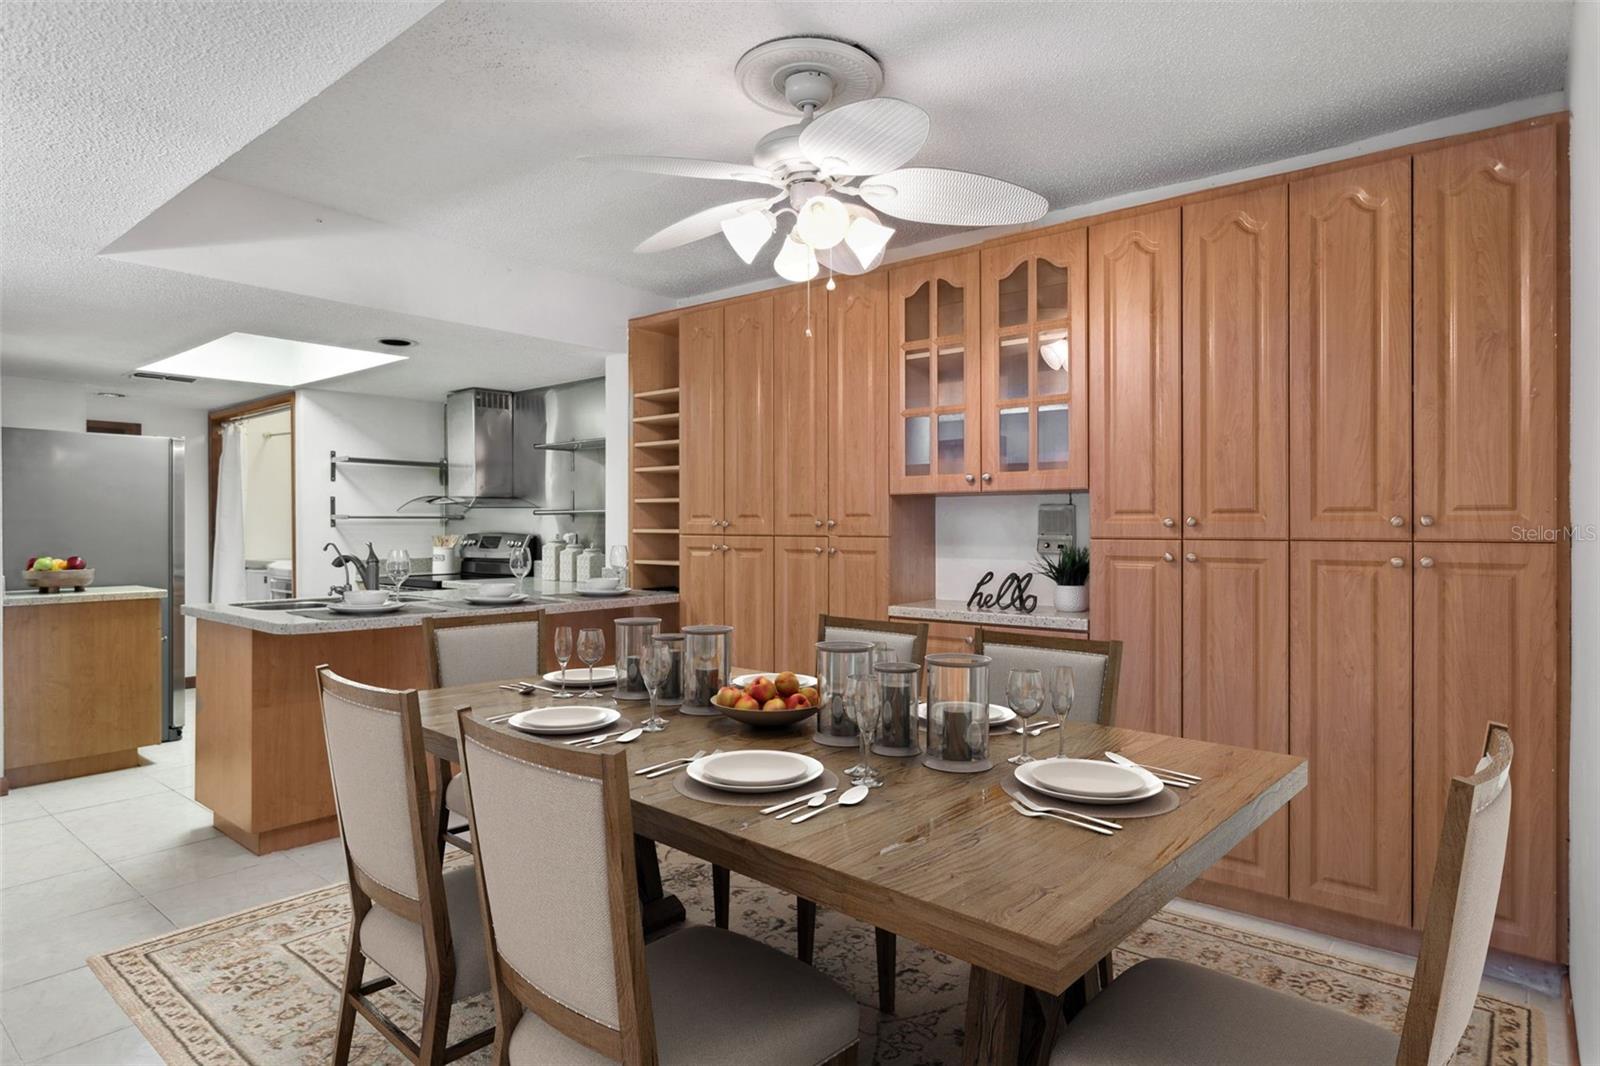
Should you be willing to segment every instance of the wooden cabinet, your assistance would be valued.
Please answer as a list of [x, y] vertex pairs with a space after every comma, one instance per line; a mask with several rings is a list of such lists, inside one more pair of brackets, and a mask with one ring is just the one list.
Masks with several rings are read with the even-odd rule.
[[1092, 569], [1090, 615], [1094, 640], [1121, 640], [1123, 652], [1115, 725], [1169, 735], [1181, 735], [1183, 721], [1182, 694], [1182, 544], [1175, 538], [1164, 540], [1096, 540], [1091, 541]]
[[680, 428], [679, 528], [683, 535], [720, 532], [723, 515], [725, 437], [725, 385], [723, 381], [723, 309], [717, 307], [688, 312], [681, 318], [679, 342], [680, 406]]
[[889, 289], [887, 272], [880, 271], [865, 276], [836, 278], [837, 289], [828, 295], [826, 325], [828, 369], [827, 442], [827, 532], [852, 536], [886, 536], [890, 534], [890, 468], [884, 457], [889, 454], [891, 431], [890, 400]]
[[1555, 313], [1564, 302], [1557, 281], [1557, 143], [1554, 127], [1543, 127], [1470, 141], [1414, 157], [1414, 323], [1416, 351], [1415, 410], [1415, 500], [1418, 540], [1513, 540], [1519, 528], [1560, 526], [1566, 520], [1561, 496], [1566, 475], [1563, 372]]
[[[830, 487], [830, 421], [828, 300], [808, 300], [805, 286], [790, 286], [773, 294], [773, 412], [764, 433], [772, 454], [773, 533], [807, 536], [823, 529], [828, 514]], [[871, 422], [886, 438], [885, 419], [882, 415]], [[887, 467], [880, 462], [880, 482], [887, 479]]]
[[680, 623], [684, 625], [723, 624], [726, 620], [723, 613], [726, 587], [721, 538], [713, 536], [686, 536], [679, 538]]
[[890, 269], [889, 281], [890, 352], [893, 359], [890, 486], [893, 493], [953, 493], [978, 490], [981, 454], [979, 435], [981, 384], [979, 370], [979, 252], [967, 251]]
[[1089, 486], [1087, 318], [1087, 230], [1078, 229], [985, 246], [981, 261], [981, 350], [982, 420], [980, 426], [982, 488], [1006, 491], [1061, 491]]
[[1411, 356], [1411, 160], [1403, 158], [1293, 182], [1289, 192], [1290, 260], [1290, 395], [1291, 535], [1298, 539], [1411, 540], [1412, 363]]
[[1092, 538], [1175, 537], [1181, 510], [1181, 209], [1171, 209], [1093, 226], [1089, 232], [1089, 386], [1092, 394], [1090, 512]]
[[1183, 500], [1185, 537], [1282, 539], [1288, 535], [1288, 396], [1287, 373], [1288, 246], [1286, 186], [1274, 186], [1188, 205], [1183, 208]]
[[[1183, 736], [1268, 751], [1288, 752], [1288, 543], [1279, 541], [1185, 542], [1183, 589]], [[1280, 811], [1206, 873], [1205, 879], [1271, 896], [1287, 896], [1289, 868], [1288, 811]]]
[[824, 537], [777, 537], [774, 546], [774, 588], [772, 606], [775, 652], [771, 668], [809, 671], [806, 664], [815, 664], [818, 616], [828, 612], [829, 572], [828, 540]]
[[746, 535], [770, 534], [774, 528], [773, 455], [773, 336], [774, 296], [766, 294], [720, 307], [684, 314], [680, 329], [680, 530], [686, 534], [725, 532]]
[[1412, 920], [1411, 545], [1376, 542], [1297, 542], [1291, 548], [1290, 605], [1290, 753], [1307, 758], [1310, 786], [1290, 803], [1290, 898], [1404, 928]]
[[774, 584], [774, 537], [708, 537], [680, 537], [680, 620], [682, 625], [723, 624], [735, 626], [736, 656], [747, 656], [739, 664], [768, 662], [773, 654], [774, 639], [772, 599]]
[[1414, 588], [1415, 922], [1420, 925], [1425, 915], [1449, 777], [1470, 772], [1480, 756], [1486, 723], [1493, 720], [1509, 725], [1514, 742], [1512, 823], [1492, 944], [1506, 951], [1558, 961], [1564, 949], [1565, 924], [1559, 903], [1564, 879], [1564, 775], [1558, 759], [1562, 693], [1559, 686], [1560, 648], [1566, 637], [1561, 586], [1566, 575], [1561, 548], [1553, 544], [1417, 544]]
[[849, 617], [878, 620], [885, 618], [891, 599], [890, 541], [886, 538], [854, 537], [831, 538], [828, 549], [828, 612]]

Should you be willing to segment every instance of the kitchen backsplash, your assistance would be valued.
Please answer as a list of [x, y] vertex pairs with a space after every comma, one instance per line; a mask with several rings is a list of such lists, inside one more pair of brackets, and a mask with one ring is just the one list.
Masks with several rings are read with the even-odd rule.
[[[1088, 545], [1089, 519], [1089, 498], [1087, 493], [1066, 494], [946, 496], [935, 500], [936, 541], [936, 598], [965, 600], [985, 571], [994, 570], [998, 579], [1008, 572], [1031, 573], [1037, 557], [1038, 506], [1043, 503], [1073, 502], [1076, 507], [1076, 542], [1081, 546]], [[1047, 580], [1037, 576], [1031, 591], [1039, 595]]]

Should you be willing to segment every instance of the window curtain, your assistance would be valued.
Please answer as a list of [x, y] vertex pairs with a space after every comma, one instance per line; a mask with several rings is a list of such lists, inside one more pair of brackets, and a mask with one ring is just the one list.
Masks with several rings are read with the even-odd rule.
[[246, 599], [244, 544], [244, 431], [239, 423], [226, 423], [223, 428], [219, 462], [211, 582], [211, 601], [218, 603], [238, 602]]

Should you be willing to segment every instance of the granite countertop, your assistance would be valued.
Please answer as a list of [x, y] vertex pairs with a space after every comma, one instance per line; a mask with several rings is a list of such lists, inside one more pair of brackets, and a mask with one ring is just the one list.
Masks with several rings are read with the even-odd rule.
[[3, 606], [39, 606], [69, 604], [81, 604], [124, 600], [163, 599], [168, 595], [165, 589], [133, 585], [91, 585], [82, 590], [64, 590], [46, 593], [30, 588], [4, 590]]
[[[276, 635], [292, 635], [394, 628], [420, 625], [423, 617], [489, 616], [534, 613], [552, 615], [593, 610], [624, 611], [678, 603], [677, 592], [640, 592], [614, 597], [590, 597], [571, 594], [530, 594], [529, 599], [514, 604], [482, 606], [467, 604], [458, 590], [439, 592], [408, 592], [403, 595], [406, 605], [400, 612], [374, 615], [338, 615], [318, 610], [318, 603], [293, 610], [255, 608], [223, 604], [185, 605], [181, 610], [188, 616]], [[300, 611], [312, 611], [310, 617]]]
[[911, 603], [889, 606], [888, 617], [916, 621], [943, 622], [971, 625], [987, 625], [1087, 633], [1089, 629], [1089, 614], [1085, 612], [1063, 612], [1041, 604], [1031, 615], [1012, 611], [986, 611], [968, 609], [966, 601], [930, 599]]

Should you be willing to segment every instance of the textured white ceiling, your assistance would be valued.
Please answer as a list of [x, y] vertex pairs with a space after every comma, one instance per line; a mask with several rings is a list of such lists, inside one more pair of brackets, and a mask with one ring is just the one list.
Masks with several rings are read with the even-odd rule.
[[[683, 297], [737, 285], [753, 275], [719, 239], [648, 257], [630, 252], [639, 240], [670, 221], [713, 204], [750, 195], [751, 186], [603, 172], [573, 160], [587, 153], [665, 153], [744, 162], [757, 138], [783, 120], [745, 100], [733, 82], [733, 64], [747, 48], [776, 35], [814, 33], [856, 40], [884, 62], [886, 94], [908, 98], [932, 114], [933, 132], [917, 163], [984, 171], [1038, 190], [1057, 208], [1341, 145], [1373, 134], [1563, 88], [1571, 11], [1568, 3], [835, 3], [818, 4], [631, 2], [443, 5], [225, 164], [218, 174], [406, 227]], [[952, 231], [905, 224], [895, 242], [901, 246]]]

